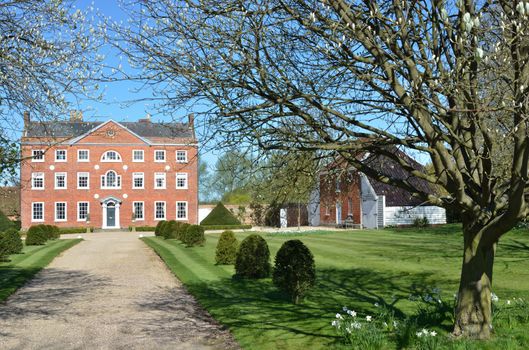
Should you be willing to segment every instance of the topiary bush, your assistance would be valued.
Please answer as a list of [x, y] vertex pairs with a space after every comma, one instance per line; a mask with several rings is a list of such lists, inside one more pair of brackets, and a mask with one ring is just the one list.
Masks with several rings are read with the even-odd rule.
[[3, 245], [0, 249], [4, 248], [8, 255], [11, 254], [16, 254], [21, 253], [23, 248], [23, 244], [21, 239], [20, 234], [16, 229], [10, 229], [6, 231], [1, 233], [0, 234], [0, 245]]
[[220, 201], [215, 208], [200, 222], [200, 225], [241, 225], [241, 223]]
[[177, 239], [183, 242], [184, 242], [186, 233], [188, 228], [189, 228], [190, 224], [186, 223], [180, 223], [180, 224], [178, 227], [177, 235]]
[[239, 244], [237, 239], [232, 231], [224, 231], [220, 236], [217, 245], [215, 258], [216, 264], [221, 265], [230, 265], [234, 264], [236, 259], [238, 246]]
[[51, 225], [47, 225], [41, 224], [43, 225], [37, 225], [42, 227], [40, 228], [46, 233], [48, 241], [49, 240], [56, 239], [60, 238], [60, 232], [58, 227], [56, 226]]
[[166, 221], [164, 220], [161, 221], [160, 220], [156, 226], [155, 231], [155, 236], [162, 236], [163, 234], [163, 227], [166, 223]]
[[25, 244], [28, 246], [31, 245], [42, 245], [46, 243], [47, 239], [47, 233], [43, 230], [42, 225], [37, 225], [35, 226], [31, 226], [28, 230], [26, 236]]
[[197, 245], [203, 245], [205, 242], [204, 228], [198, 225], [188, 225], [188, 226], [182, 241], [185, 244], [189, 247]]
[[236, 276], [244, 278], [262, 278], [270, 276], [270, 254], [268, 246], [265, 240], [260, 236], [256, 234], [252, 234], [245, 238], [241, 243], [238, 250], [235, 263]]
[[178, 227], [180, 223], [174, 220], [169, 220], [171, 221], [167, 221], [165, 225], [163, 226], [163, 230], [162, 234], [165, 239], [173, 239], [177, 238], [178, 232]]
[[308, 290], [314, 286], [316, 278], [314, 258], [309, 249], [299, 240], [289, 240], [284, 243], [276, 254], [275, 260], [275, 264], [273, 272], [273, 283], [281, 290], [290, 296], [294, 304], [298, 304], [303, 298]]
[[1, 211], [0, 212], [0, 232], [2, 232], [15, 227], [14, 223]]

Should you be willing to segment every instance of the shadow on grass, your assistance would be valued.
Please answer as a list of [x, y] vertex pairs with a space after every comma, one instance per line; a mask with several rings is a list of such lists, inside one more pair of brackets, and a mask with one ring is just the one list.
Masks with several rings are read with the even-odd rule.
[[385, 306], [400, 318], [405, 318], [405, 311], [396, 306], [400, 300], [407, 299], [412, 288], [419, 292], [422, 287], [425, 291], [428, 281], [432, 279], [432, 275], [428, 273], [418, 274], [396, 274], [376, 272], [368, 269], [352, 269], [348, 270], [328, 269], [318, 269], [317, 285], [308, 295], [303, 304], [295, 305], [289, 303], [288, 298], [280, 293], [273, 285], [269, 279], [259, 280], [233, 280], [228, 278], [215, 282], [187, 284], [188, 289], [215, 318], [235, 332], [242, 345], [247, 346], [263, 333], [272, 332], [263, 339], [273, 339], [277, 342], [303, 337], [302, 341], [309, 345], [314, 341], [322, 345], [336, 344], [340, 341], [330, 324], [337, 312], [341, 312], [343, 305], [353, 309], [361, 315], [373, 315], [376, 310], [375, 303]]

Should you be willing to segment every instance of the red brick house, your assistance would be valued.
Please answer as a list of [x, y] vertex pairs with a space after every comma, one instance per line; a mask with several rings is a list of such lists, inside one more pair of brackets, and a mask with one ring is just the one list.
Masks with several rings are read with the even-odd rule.
[[32, 225], [41, 223], [67, 227], [91, 226], [96, 228], [111, 229], [126, 228], [132, 224], [152, 226], [161, 220], [177, 220], [190, 223], [198, 223], [198, 150], [193, 118], [190, 114], [188, 123], [152, 123], [149, 118], [134, 122], [119, 122], [112, 120], [101, 122], [84, 122], [80, 114], [73, 113], [69, 122], [32, 122], [27, 112], [24, 117], [24, 131], [21, 141], [22, 162], [21, 167], [21, 214], [22, 228], [26, 229]]
[[[340, 226], [347, 224], [358, 227], [369, 228], [381, 228], [387, 226], [401, 226], [413, 224], [415, 219], [426, 217], [430, 224], [446, 224], [446, 213], [444, 208], [434, 206], [414, 196], [409, 192], [401, 188], [383, 183], [369, 178], [364, 174], [353, 168], [348, 168], [346, 164], [338, 162], [330, 165], [326, 170], [321, 172], [318, 187], [312, 194], [309, 205], [309, 221], [311, 225], [334, 225]], [[364, 162], [380, 172], [396, 178], [407, 179], [416, 187], [427, 193], [433, 193], [433, 187], [425, 181], [411, 176], [393, 161], [386, 157], [371, 155], [367, 154], [362, 157]], [[423, 169], [422, 165], [412, 159], [403, 152], [395, 150], [402, 157], [406, 157], [411, 164], [417, 169]]]

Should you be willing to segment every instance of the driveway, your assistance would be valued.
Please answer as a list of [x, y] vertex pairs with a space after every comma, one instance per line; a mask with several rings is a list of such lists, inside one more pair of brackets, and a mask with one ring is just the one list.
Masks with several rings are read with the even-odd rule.
[[84, 241], [63, 253], [26, 285], [9, 298], [5, 304], [0, 304], [0, 349], [6, 349], [238, 349], [237, 345], [228, 331], [224, 330], [193, 299], [155, 253], [138, 239], [138, 234], [127, 232], [82, 234]]

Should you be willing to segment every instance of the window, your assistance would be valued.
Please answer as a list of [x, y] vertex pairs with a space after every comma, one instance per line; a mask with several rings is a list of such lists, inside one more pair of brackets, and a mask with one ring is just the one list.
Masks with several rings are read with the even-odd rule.
[[121, 162], [122, 158], [121, 158], [120, 154], [115, 151], [107, 151], [102, 155], [101, 160], [103, 162]]
[[187, 151], [183, 150], [177, 150], [176, 153], [176, 161], [180, 163], [186, 163], [187, 161]]
[[144, 173], [133, 173], [133, 185], [132, 187], [136, 189], [143, 189], [144, 187]]
[[89, 173], [85, 172], [80, 172], [78, 173], [77, 174], [77, 188], [80, 189], [89, 189]]
[[44, 221], [44, 203], [42, 202], [34, 202], [36, 203], [32, 203], [32, 222], [40, 222]]
[[67, 187], [67, 174], [63, 172], [59, 173], [55, 173], [55, 189], [66, 189]]
[[176, 188], [182, 189], [186, 189], [188, 188], [187, 181], [187, 173], [177, 173], [176, 176]]
[[77, 221], [86, 221], [88, 217], [89, 213], [89, 202], [78, 202]]
[[66, 221], [67, 216], [66, 215], [66, 202], [56, 202], [55, 205], [55, 221]]
[[32, 173], [32, 189], [43, 190], [44, 188], [44, 173]]
[[42, 150], [32, 150], [32, 162], [44, 162], [44, 151]]
[[144, 160], [144, 151], [142, 150], [133, 150], [133, 162], [143, 162]]
[[165, 202], [155, 202], [155, 220], [165, 220]]
[[133, 202], [133, 211], [135, 220], [144, 220], [144, 202]]
[[157, 189], [165, 189], [166, 187], [166, 174], [164, 173], [155, 173], [155, 181], [154, 188]]
[[154, 153], [155, 162], [165, 162], [166, 160], [165, 154], [165, 150], [155, 150]]
[[88, 162], [89, 160], [89, 150], [78, 150], [78, 162]]
[[55, 161], [58, 162], [66, 162], [67, 158], [67, 151], [65, 150], [56, 150], [55, 153]]
[[187, 219], [187, 202], [176, 202], [176, 219], [179, 220], [183, 220]]
[[121, 176], [118, 176], [117, 173], [112, 170], [109, 170], [106, 174], [101, 176], [101, 188], [121, 188]]

